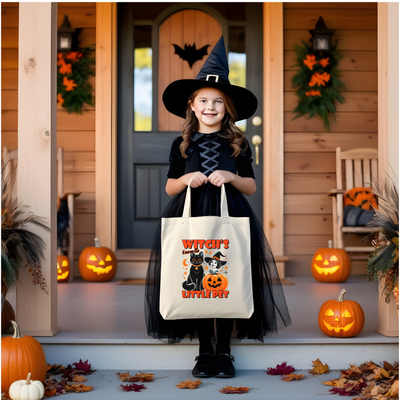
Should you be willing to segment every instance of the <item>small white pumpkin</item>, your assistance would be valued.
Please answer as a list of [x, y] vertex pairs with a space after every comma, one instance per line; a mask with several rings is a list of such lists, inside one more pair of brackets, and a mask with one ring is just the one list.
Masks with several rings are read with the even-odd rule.
[[12, 383], [9, 389], [9, 397], [13, 400], [39, 400], [43, 398], [45, 391], [42, 382], [37, 380], [31, 381], [31, 373], [29, 373], [26, 380], [19, 380]]

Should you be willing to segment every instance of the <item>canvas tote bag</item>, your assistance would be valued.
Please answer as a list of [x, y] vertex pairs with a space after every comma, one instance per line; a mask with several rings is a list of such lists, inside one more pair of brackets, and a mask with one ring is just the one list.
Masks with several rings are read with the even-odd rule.
[[254, 310], [252, 289], [250, 247], [250, 223], [248, 217], [230, 217], [228, 211], [225, 187], [221, 186], [221, 216], [191, 217], [191, 190], [189, 182], [182, 217], [168, 218], [162, 218], [161, 225], [161, 272], [160, 295], [160, 313], [165, 320], [208, 318], [250, 318]]

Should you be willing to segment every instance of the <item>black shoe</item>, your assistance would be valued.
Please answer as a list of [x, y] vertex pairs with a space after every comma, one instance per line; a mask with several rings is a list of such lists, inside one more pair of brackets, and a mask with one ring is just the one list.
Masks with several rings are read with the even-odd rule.
[[235, 373], [235, 369], [231, 361], [235, 361], [234, 357], [226, 353], [220, 353], [215, 357], [213, 367], [214, 365], [214, 376], [218, 378], [230, 378], [234, 377]]
[[213, 376], [213, 365], [214, 357], [212, 354], [208, 353], [203, 353], [198, 356], [195, 359], [197, 362], [195, 366], [192, 371], [192, 375], [197, 378], [209, 378]]

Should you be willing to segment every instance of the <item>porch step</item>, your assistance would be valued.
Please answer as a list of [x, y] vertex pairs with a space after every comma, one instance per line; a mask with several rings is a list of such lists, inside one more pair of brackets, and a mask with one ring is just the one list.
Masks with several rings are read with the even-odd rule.
[[[298, 369], [306, 369], [310, 368], [312, 361], [318, 358], [329, 365], [331, 369], [346, 369], [349, 363], [357, 365], [370, 360], [377, 362], [387, 361], [391, 363], [398, 361], [398, 338], [391, 338], [383, 336], [375, 332], [364, 332], [359, 337], [338, 339], [324, 337], [319, 333], [301, 332], [296, 334], [290, 333], [277, 335], [265, 338], [264, 343], [247, 340], [240, 341], [232, 340], [232, 353], [236, 360], [235, 365], [239, 370], [265, 369], [269, 367], [274, 367], [284, 361]], [[95, 369], [177, 370], [193, 368], [194, 359], [198, 353], [198, 340], [189, 341], [187, 338], [178, 344], [171, 345], [167, 343], [152, 339], [131, 339], [124, 337], [126, 333], [119, 338], [113, 334], [113, 338], [91, 336], [86, 338], [80, 333], [74, 335], [70, 332], [63, 332], [51, 338], [37, 337], [44, 349], [48, 364], [70, 364], [80, 359], [89, 361]]]

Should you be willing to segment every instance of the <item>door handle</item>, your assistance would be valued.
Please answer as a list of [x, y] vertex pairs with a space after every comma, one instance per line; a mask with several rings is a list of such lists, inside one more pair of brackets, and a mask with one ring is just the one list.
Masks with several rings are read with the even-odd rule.
[[259, 146], [262, 142], [262, 138], [258, 135], [254, 135], [252, 138], [252, 143], [255, 147], [256, 152], [255, 156], [256, 158], [255, 165], [258, 165], [259, 163]]

